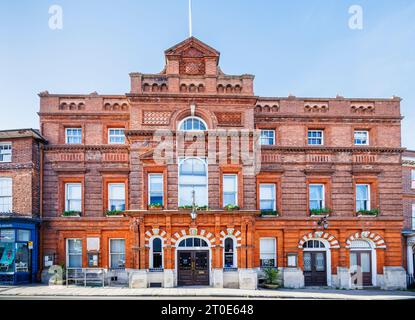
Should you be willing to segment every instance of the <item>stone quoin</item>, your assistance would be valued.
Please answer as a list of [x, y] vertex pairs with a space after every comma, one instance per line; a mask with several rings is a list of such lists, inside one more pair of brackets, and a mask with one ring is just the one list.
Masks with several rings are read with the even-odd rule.
[[[205, 285], [209, 286], [254, 289], [264, 281], [264, 268], [278, 268], [280, 280], [285, 287], [323, 286], [345, 288], [373, 286], [385, 288], [403, 288], [402, 274], [404, 278], [402, 243], [403, 213], [402, 203], [401, 130], [400, 98], [380, 99], [349, 99], [339, 96], [334, 98], [262, 97], [254, 95], [254, 75], [227, 75], [219, 67], [219, 52], [194, 37], [189, 38], [165, 51], [165, 68], [157, 74], [130, 73], [131, 88], [129, 93], [116, 95], [40, 93], [40, 131], [48, 142], [43, 149], [42, 215], [40, 256], [43, 280], [47, 282], [49, 260], [70, 268], [91, 267], [107, 268], [113, 280], [134, 287]], [[233, 143], [232, 136], [247, 138], [247, 151], [260, 156], [258, 171], [253, 174], [247, 167], [253, 165], [242, 156], [239, 161], [231, 161], [231, 153], [242, 153], [243, 143]], [[165, 150], [163, 161], [155, 161], [155, 132], [161, 129], [170, 132], [171, 150]], [[194, 148], [195, 152], [180, 154], [178, 140], [183, 131], [193, 138], [183, 143], [184, 148]], [[218, 151], [214, 162], [208, 161], [208, 145]], [[212, 141], [208, 139], [208, 132], [218, 132]], [[197, 205], [196, 218], [190, 215]]]

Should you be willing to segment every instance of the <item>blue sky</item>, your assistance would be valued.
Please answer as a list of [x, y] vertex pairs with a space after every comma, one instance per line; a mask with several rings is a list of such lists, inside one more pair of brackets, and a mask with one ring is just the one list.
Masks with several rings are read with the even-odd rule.
[[[251, 73], [256, 75], [255, 94], [267, 96], [286, 96], [291, 93], [297, 96], [318, 97], [333, 97], [340, 94], [346, 97], [390, 97], [394, 95], [402, 97], [403, 133], [403, 145], [415, 150], [415, 87], [415, 0], [351, 0], [293, 0], [287, 1], [265, 0], [193, 0], [193, 22], [194, 35], [221, 52], [221, 67], [224, 72], [232, 74]], [[188, 37], [187, 0], [52, 0], [1, 0], [0, 5], [0, 80], [1, 105], [0, 128], [38, 127], [37, 111], [40, 105], [37, 93], [46, 90], [52, 93], [126, 93], [129, 89], [129, 72], [136, 71], [152, 73], [159, 72], [164, 66], [163, 51]], [[348, 26], [350, 15], [347, 11], [351, 5], [360, 5], [363, 9], [363, 30], [351, 30]], [[49, 7], [55, 4], [63, 8], [63, 30], [49, 30]]]

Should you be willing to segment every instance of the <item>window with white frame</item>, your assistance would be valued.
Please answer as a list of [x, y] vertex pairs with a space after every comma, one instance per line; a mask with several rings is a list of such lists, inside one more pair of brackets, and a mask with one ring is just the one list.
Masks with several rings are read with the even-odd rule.
[[274, 145], [275, 143], [275, 131], [273, 130], [261, 130], [261, 134], [260, 141], [261, 145]]
[[319, 210], [325, 208], [325, 204], [324, 193], [325, 186], [322, 184], [309, 184], [309, 206], [310, 210]]
[[110, 248], [109, 252], [110, 264], [110, 268], [113, 269], [120, 269], [125, 268], [125, 240], [123, 239], [110, 239]]
[[224, 241], [224, 268], [236, 268], [236, 259], [235, 255], [236, 251], [235, 242], [233, 238], [231, 237], [226, 237]]
[[208, 182], [207, 175], [207, 165], [205, 159], [195, 158], [187, 158], [179, 162], [179, 206], [191, 206], [193, 203], [193, 195], [194, 197], [194, 201], [197, 206], [208, 206], [207, 183]]
[[12, 160], [12, 144], [10, 143], [0, 143], [0, 162], [11, 162]]
[[260, 265], [262, 268], [269, 267], [276, 267], [276, 239], [274, 238], [261, 238], [260, 241]]
[[82, 144], [82, 129], [80, 128], [66, 128], [66, 144]]
[[357, 145], [369, 145], [369, 132], [366, 130], [355, 130], [354, 133], [354, 144]]
[[125, 211], [125, 184], [123, 183], [109, 183], [108, 186], [108, 210], [113, 211]]
[[124, 144], [125, 142], [125, 136], [124, 129], [122, 128], [110, 128], [108, 131], [108, 143], [111, 144]]
[[0, 213], [8, 213], [12, 212], [12, 178], [0, 178]]
[[80, 239], [67, 239], [67, 264], [68, 268], [82, 268], [82, 240]]
[[164, 202], [164, 197], [163, 174], [149, 174], [148, 177], [148, 205], [154, 205], [163, 206]]
[[411, 170], [411, 188], [414, 189], [415, 189], [415, 169]]
[[322, 130], [308, 130], [308, 145], [323, 145], [324, 143], [324, 131]]
[[179, 129], [182, 131], [203, 131], [207, 130], [207, 126], [205, 122], [200, 118], [196, 117], [188, 117], [188, 118], [183, 119], [179, 126]]
[[413, 203], [412, 206], [412, 222], [411, 220], [412, 224], [412, 230], [415, 230], [415, 203]]
[[275, 211], [276, 209], [276, 190], [275, 192], [276, 187], [275, 184], [261, 183], [259, 192], [260, 210], [270, 210]]
[[370, 210], [370, 185], [366, 184], [356, 184], [356, 210], [357, 212]]
[[65, 211], [81, 212], [82, 210], [82, 184], [80, 183], [68, 183], [66, 184], [65, 185]]
[[224, 174], [223, 177], [223, 207], [225, 207], [228, 205], [237, 205], [238, 203], [238, 199], [237, 188], [238, 190], [237, 174]]
[[163, 254], [162, 249], [163, 251], [162, 245], [162, 241], [160, 238], [156, 237], [157, 238], [153, 238], [151, 245], [150, 255], [150, 268], [153, 269], [159, 269], [163, 268]]

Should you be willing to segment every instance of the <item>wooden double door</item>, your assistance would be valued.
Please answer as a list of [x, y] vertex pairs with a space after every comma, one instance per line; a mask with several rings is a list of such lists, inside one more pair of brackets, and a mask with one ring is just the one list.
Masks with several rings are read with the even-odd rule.
[[327, 257], [326, 256], [326, 252], [322, 251], [303, 251], [303, 269], [305, 284], [305, 286], [327, 286], [327, 272], [326, 265], [327, 265], [326, 261]]
[[209, 285], [209, 251], [205, 250], [192, 251], [188, 250], [178, 251], [177, 257], [178, 283], [179, 286], [188, 286]]
[[350, 251], [350, 271], [352, 279], [352, 284], [359, 286], [372, 286], [372, 275], [371, 268], [372, 270], [371, 255], [371, 251]]

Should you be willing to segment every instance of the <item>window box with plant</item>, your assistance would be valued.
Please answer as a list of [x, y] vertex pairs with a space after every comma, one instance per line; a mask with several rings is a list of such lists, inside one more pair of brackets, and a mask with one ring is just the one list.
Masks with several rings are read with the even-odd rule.
[[148, 205], [148, 209], [151, 210], [161, 210], [163, 209], [163, 205], [160, 203], [151, 203]]
[[278, 211], [270, 209], [264, 209], [260, 210], [260, 215], [261, 217], [274, 216], [274, 217], [279, 216], [279, 215]]
[[116, 216], [118, 217], [123, 216], [124, 211], [120, 210], [107, 210], [106, 212], [106, 216], [111, 217]]
[[234, 205], [229, 204], [225, 206], [224, 209], [226, 211], [232, 211], [239, 210], [240, 208], [239, 206], [235, 205]]
[[[209, 207], [207, 206], [195, 206], [195, 209], [199, 211], [208, 211], [209, 209]], [[192, 210], [193, 208], [194, 207], [190, 205], [187, 205], [183, 206], [179, 206], [178, 208], [181, 210]]]
[[361, 210], [357, 211], [357, 215], [360, 216], [371, 216], [375, 217], [379, 215], [380, 211], [379, 209], [374, 209], [370, 210]]
[[64, 217], [79, 217], [81, 216], [81, 212], [77, 211], [64, 211], [62, 215]]
[[320, 209], [310, 209], [309, 211], [311, 216], [324, 216], [328, 215], [332, 213], [332, 210], [328, 208], [322, 208]]

